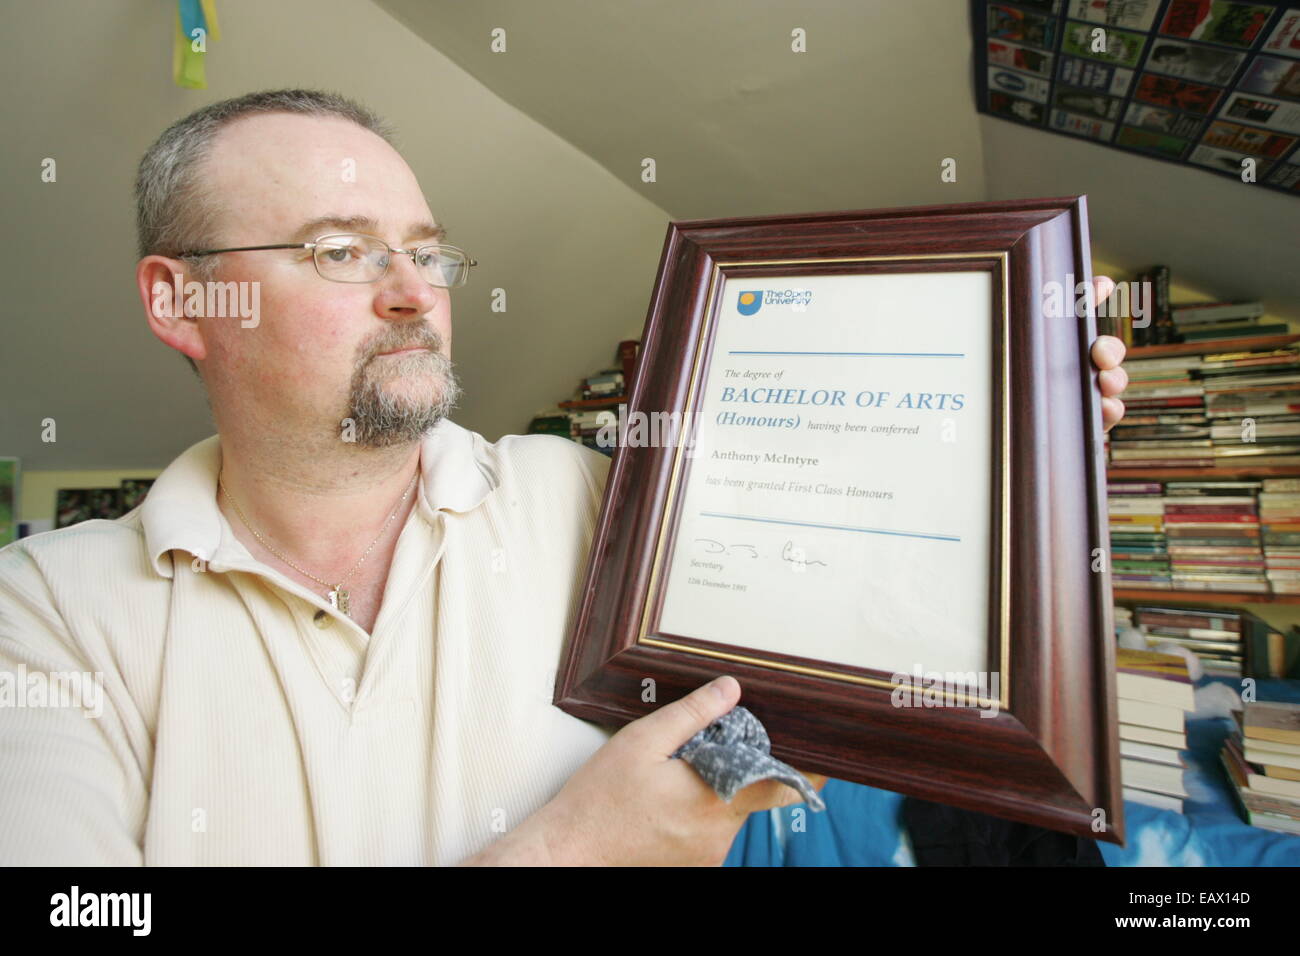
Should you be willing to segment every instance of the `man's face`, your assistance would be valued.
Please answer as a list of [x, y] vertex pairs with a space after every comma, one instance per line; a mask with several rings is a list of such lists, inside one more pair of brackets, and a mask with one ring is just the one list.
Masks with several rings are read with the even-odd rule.
[[[221, 254], [217, 259], [216, 281], [260, 282], [260, 319], [254, 328], [235, 319], [200, 319], [207, 354], [203, 369], [219, 428], [264, 428], [285, 439], [284, 431], [302, 429], [304, 439], [354, 434], [357, 445], [376, 447], [413, 440], [450, 410], [458, 392], [450, 366], [450, 295], [421, 278], [409, 256], [393, 255], [386, 274], [373, 284], [326, 281], [316, 270], [311, 250], [263, 250]], [[221, 131], [199, 176], [219, 211], [214, 242], [216, 248], [312, 241], [323, 235], [353, 232], [379, 237], [394, 248], [408, 249], [434, 240], [435, 221], [411, 170], [395, 150], [375, 134], [343, 119], [270, 114], [240, 119]]]

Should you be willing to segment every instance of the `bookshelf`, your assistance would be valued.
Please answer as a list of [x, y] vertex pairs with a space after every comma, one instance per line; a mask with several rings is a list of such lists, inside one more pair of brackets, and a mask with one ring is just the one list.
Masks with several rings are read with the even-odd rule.
[[[1174, 589], [1125, 587], [1113, 589], [1115, 601], [1132, 602], [1163, 602], [1193, 605], [1258, 604], [1300, 605], [1300, 594], [1217, 591], [1193, 591]], [[1107, 468], [1107, 481], [1142, 480], [1158, 481], [1210, 479], [1237, 480], [1289, 477], [1300, 477], [1300, 467], [1286, 466], [1244, 466], [1185, 468]], [[1125, 360], [1275, 349], [1300, 342], [1300, 335], [1277, 335], [1273, 336], [1250, 336], [1228, 339], [1128, 348]]]
[[1293, 344], [1300, 340], [1300, 335], [1278, 335], [1274, 336], [1253, 336], [1176, 344], [1135, 347], [1128, 348], [1125, 356], [1125, 360], [1230, 352], [1274, 349]]
[[1300, 604], [1300, 594], [1279, 594], [1254, 592], [1198, 591], [1171, 589], [1126, 587], [1112, 589], [1115, 601], [1129, 601], [1141, 603], [1150, 603], [1154, 601], [1160, 603], [1210, 605], [1275, 604]]
[[1153, 480], [1184, 480], [1204, 478], [1216, 478], [1226, 480], [1246, 480], [1269, 477], [1300, 477], [1300, 467], [1284, 466], [1259, 466], [1253, 467], [1244, 466], [1240, 467], [1172, 468], [1107, 468], [1107, 478], [1112, 481], [1129, 479], [1136, 480], [1146, 479]]

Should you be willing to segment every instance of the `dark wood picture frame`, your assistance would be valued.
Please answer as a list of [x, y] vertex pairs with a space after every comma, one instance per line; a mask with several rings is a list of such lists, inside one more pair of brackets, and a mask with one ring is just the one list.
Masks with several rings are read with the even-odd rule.
[[[670, 223], [629, 400], [629, 412], [686, 412], [698, 396], [699, 369], [707, 367], [720, 277], [989, 269], [994, 275], [994, 434], [989, 657], [1002, 673], [1002, 710], [990, 719], [969, 707], [902, 708], [892, 705], [888, 675], [785, 655], [754, 652], [657, 630], [665, 582], [656, 572], [671, 541], [684, 458], [679, 447], [620, 447], [615, 451], [573, 634], [556, 680], [555, 704], [570, 714], [612, 726], [630, 721], [726, 672], [740, 680], [745, 705], [768, 727], [775, 756], [801, 769], [1091, 838], [1123, 844], [1114, 648], [1100, 399], [1089, 349], [1097, 334], [1092, 299], [1079, 319], [1073, 313], [1074, 283], [1092, 284], [1085, 197], [1064, 198]], [[1049, 282], [1061, 282], [1069, 296], [1065, 318], [1046, 315], [1043, 292]], [[642, 699], [646, 679], [654, 680], [655, 701]]]

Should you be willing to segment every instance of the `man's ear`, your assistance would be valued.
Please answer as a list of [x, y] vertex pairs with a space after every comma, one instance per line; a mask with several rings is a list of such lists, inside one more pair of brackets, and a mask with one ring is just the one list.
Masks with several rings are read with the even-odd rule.
[[141, 259], [137, 265], [137, 285], [151, 331], [160, 340], [193, 360], [203, 360], [206, 356], [206, 348], [197, 318], [185, 316], [183, 289], [188, 278], [188, 264], [182, 260], [151, 254]]

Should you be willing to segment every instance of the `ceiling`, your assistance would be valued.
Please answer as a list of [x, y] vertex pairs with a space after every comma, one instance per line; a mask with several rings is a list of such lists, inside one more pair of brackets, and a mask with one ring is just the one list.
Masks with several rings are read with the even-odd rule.
[[[779, 2], [775, 0], [663, 0], [602, 3], [574, 1], [457, 3], [451, 0], [376, 0], [388, 12], [500, 96], [563, 137], [678, 219], [982, 199], [984, 182], [978, 118], [970, 106], [971, 49], [961, 0]], [[940, 183], [940, 162], [947, 157], [958, 159], [957, 183]], [[656, 182], [641, 182], [641, 162], [648, 156], [656, 161]], [[495, 28], [505, 29], [506, 52], [493, 53], [489, 43]], [[805, 30], [807, 52], [791, 52], [795, 28]]]
[[[965, 0], [820, 0], [814, 4], [769, 0], [667, 0], [597, 3], [580, 0], [492, 0], [470, 4], [446, 0], [375, 0], [383, 8], [501, 97], [556, 132], [677, 219], [1088, 193], [1095, 255], [1125, 272], [1160, 262], [1170, 265], [1176, 284], [1216, 297], [1259, 297], [1275, 315], [1300, 321], [1300, 201], [1219, 176], [978, 115], [973, 109], [971, 32]], [[957, 159], [957, 183], [939, 182], [939, 163], [948, 156]], [[642, 158], [656, 159], [657, 182], [640, 181]], [[805, 29], [807, 53], [791, 53], [791, 30]], [[505, 29], [506, 52], [492, 52], [492, 30]]]

